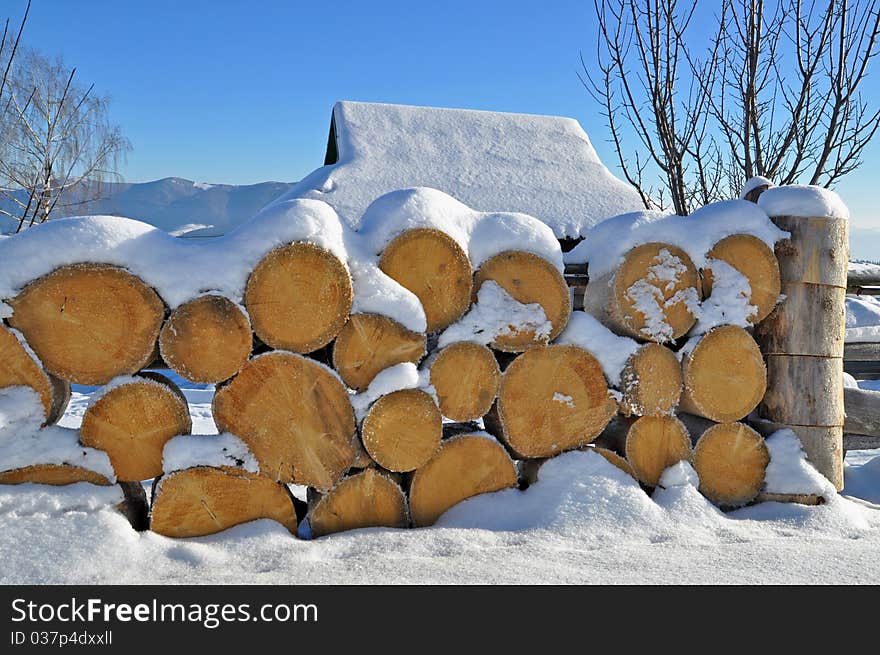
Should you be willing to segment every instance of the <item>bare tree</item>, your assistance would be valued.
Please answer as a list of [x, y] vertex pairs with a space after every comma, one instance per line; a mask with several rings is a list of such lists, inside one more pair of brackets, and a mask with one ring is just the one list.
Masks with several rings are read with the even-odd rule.
[[[880, 125], [880, 103], [870, 101], [861, 91], [880, 37], [880, 0], [861, 1], [833, 0], [823, 4], [815, 0], [719, 0], [715, 10], [719, 30], [704, 41], [687, 33], [697, 1], [692, 0], [681, 8], [679, 0], [593, 0], [600, 27], [595, 65], [583, 61], [583, 81], [602, 110], [626, 178], [639, 192], [646, 207], [670, 205], [679, 214], [688, 214], [695, 206], [736, 194], [746, 179], [759, 174], [784, 184], [800, 182], [829, 186], [860, 165], [863, 152]], [[627, 136], [634, 133], [637, 147], [630, 152], [623, 147]]]
[[88, 203], [102, 196], [103, 182], [118, 178], [118, 165], [130, 146], [117, 127], [108, 120], [108, 99], [94, 94], [93, 86], [83, 87], [75, 82], [76, 69], [68, 69], [60, 59], [51, 60], [30, 49], [22, 49], [12, 67], [0, 126], [3, 136], [0, 158], [0, 193], [7, 200], [6, 207], [0, 207], [0, 212], [18, 222], [17, 230], [48, 220], [54, 215]]

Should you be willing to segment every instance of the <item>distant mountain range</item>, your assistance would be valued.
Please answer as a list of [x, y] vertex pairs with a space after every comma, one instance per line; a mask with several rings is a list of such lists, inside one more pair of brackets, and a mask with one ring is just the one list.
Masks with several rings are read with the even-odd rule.
[[[110, 183], [105, 185], [102, 199], [78, 206], [68, 211], [68, 215], [118, 215], [141, 220], [178, 236], [212, 236], [222, 234], [248, 219], [270, 202], [291, 188], [294, 183], [266, 182], [250, 185], [207, 184], [174, 177], [144, 183]], [[1, 231], [8, 231], [11, 221], [5, 220]]]

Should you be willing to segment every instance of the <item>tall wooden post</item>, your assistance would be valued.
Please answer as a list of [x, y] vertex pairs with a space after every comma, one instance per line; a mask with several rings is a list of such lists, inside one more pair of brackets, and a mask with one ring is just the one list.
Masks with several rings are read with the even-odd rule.
[[768, 378], [767, 392], [759, 408], [760, 416], [779, 427], [789, 427], [798, 435], [810, 462], [839, 489], [843, 489], [843, 354], [845, 327], [845, 301], [848, 260], [848, 220], [844, 218], [771, 216], [773, 223], [791, 233], [791, 238], [776, 244], [784, 299], [768, 317], [756, 327], [755, 336], [766, 358]]

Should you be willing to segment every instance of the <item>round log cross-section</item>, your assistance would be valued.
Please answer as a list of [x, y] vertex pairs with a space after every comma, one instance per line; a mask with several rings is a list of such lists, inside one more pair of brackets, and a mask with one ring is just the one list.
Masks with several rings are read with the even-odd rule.
[[0, 324], [0, 389], [13, 386], [28, 386], [39, 394], [46, 418], [45, 424], [51, 424], [57, 421], [63, 413], [68, 403], [70, 395], [70, 388], [68, 383], [47, 374], [27, 351], [25, 347], [12, 331]]
[[312, 535], [316, 537], [348, 530], [371, 527], [406, 528], [408, 523], [407, 500], [399, 485], [386, 474], [371, 468], [345, 478], [329, 492], [318, 495], [314, 501], [310, 503], [309, 520]]

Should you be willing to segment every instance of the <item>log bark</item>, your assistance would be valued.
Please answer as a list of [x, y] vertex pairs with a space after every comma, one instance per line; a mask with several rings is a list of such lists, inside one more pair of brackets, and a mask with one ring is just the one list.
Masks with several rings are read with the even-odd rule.
[[516, 331], [512, 334], [499, 336], [492, 345], [496, 349], [508, 352], [520, 352], [533, 345], [544, 344], [556, 338], [567, 324], [571, 311], [571, 300], [568, 288], [562, 275], [554, 265], [535, 254], [523, 251], [507, 251], [494, 256], [482, 263], [474, 275], [474, 300], [483, 283], [489, 280], [494, 281], [519, 303], [526, 304], [539, 303], [552, 327], [549, 335], [538, 337], [533, 330]]
[[756, 502], [774, 502], [798, 504], [812, 506], [823, 505], [826, 501], [824, 497], [814, 494], [782, 494], [761, 492], [755, 499]]
[[844, 426], [845, 433], [850, 433], [876, 437], [880, 437], [880, 392], [853, 388], [844, 388], [845, 421]]
[[432, 397], [423, 391], [415, 389], [405, 389], [382, 396], [370, 408], [362, 423], [361, 434], [363, 445], [370, 457], [383, 468], [395, 472], [406, 472], [414, 470], [426, 463], [436, 452], [442, 438], [442, 417]]
[[[584, 308], [615, 332], [639, 339], [663, 343], [674, 340], [686, 334], [696, 321], [693, 309], [701, 296], [701, 285], [698, 272], [689, 256], [681, 249], [665, 243], [649, 243], [634, 248], [625, 255], [620, 266], [614, 271], [590, 280], [584, 299]], [[674, 280], [664, 279], [674, 272]]]
[[466, 253], [454, 239], [440, 230], [429, 228], [419, 228], [409, 230], [398, 236], [384, 249], [378, 265], [383, 272], [416, 295], [422, 303], [426, 316], [428, 333], [444, 329], [459, 319], [467, 310], [471, 303], [472, 269]]
[[778, 423], [819, 427], [844, 426], [844, 398], [841, 359], [835, 358], [777, 355], [767, 356], [768, 386], [760, 407], [760, 414]]
[[346, 477], [329, 492], [311, 497], [308, 517], [312, 535], [316, 537], [349, 530], [372, 527], [406, 528], [409, 522], [407, 499], [398, 483], [385, 474], [373, 469], [368, 469], [356, 474]]
[[199, 383], [214, 384], [227, 380], [239, 372], [247, 362], [253, 348], [253, 338], [249, 320], [239, 306], [227, 298], [216, 295], [205, 295], [185, 303], [172, 312], [161, 330], [158, 343], [162, 360], [167, 366], [186, 379]]
[[333, 368], [338, 372], [348, 387], [360, 391], [365, 390], [376, 375], [386, 368], [405, 362], [417, 363], [426, 354], [426, 338], [424, 334], [410, 331], [392, 319], [376, 314], [352, 314], [334, 342], [332, 357]]
[[450, 345], [440, 351], [430, 364], [430, 382], [436, 391], [439, 407], [442, 415], [454, 421], [469, 421], [479, 419], [489, 411], [497, 395], [501, 373], [494, 355], [488, 348], [479, 344], [467, 342], [458, 342]]
[[517, 486], [517, 471], [513, 461], [501, 445], [493, 440], [480, 436], [461, 435], [444, 441], [435, 455], [413, 474], [410, 486], [410, 499], [413, 524], [418, 527], [433, 525], [440, 516], [457, 503], [477, 495]]
[[49, 373], [70, 382], [86, 385], [101, 385], [120, 375], [137, 373], [152, 360], [165, 309], [162, 301], [156, 293], [140, 279], [124, 270], [113, 266], [92, 264], [78, 264], [63, 267], [28, 284], [17, 297], [8, 301], [14, 312], [9, 319], [10, 326], [21, 331]]
[[158, 374], [154, 374], [115, 387], [87, 408], [82, 421], [80, 440], [83, 444], [106, 452], [119, 480], [137, 482], [155, 477], [162, 474], [162, 454], [165, 443], [173, 437], [191, 432], [192, 424], [186, 399], [174, 383]]
[[705, 417], [718, 422], [728, 422], [738, 420], [746, 416], [758, 406], [767, 388], [767, 373], [761, 353], [755, 341], [744, 329], [734, 326], [720, 326], [697, 338], [696, 344], [688, 342], [682, 361], [683, 391], [680, 404], [683, 411]]
[[712, 427], [701, 435], [694, 450], [694, 467], [700, 479], [699, 490], [714, 503], [726, 507], [736, 507], [744, 505], [755, 499], [763, 487], [766, 469], [771, 459], [762, 435], [742, 423], [723, 423]]
[[797, 435], [809, 460], [818, 471], [834, 482], [834, 478], [843, 481], [843, 443], [844, 439], [842, 426], [828, 427], [823, 427], [792, 425], [770, 421], [763, 419], [750, 422], [753, 428], [766, 437], [781, 429], [790, 429]]
[[634, 422], [627, 433], [625, 451], [627, 460], [631, 466], [636, 478], [646, 486], [655, 487], [666, 469], [679, 461], [690, 461], [692, 456], [690, 437], [684, 424], [676, 418], [671, 416], [643, 417]]
[[773, 311], [766, 320], [756, 326], [755, 335], [762, 352], [769, 355], [789, 354], [843, 358], [845, 335], [845, 296], [839, 288], [825, 285], [786, 282], [781, 291], [786, 297]]
[[620, 404], [621, 414], [641, 416], [668, 414], [678, 405], [682, 391], [682, 368], [674, 353], [664, 346], [652, 342], [640, 347], [627, 361], [621, 374], [620, 390], [623, 396]]
[[335, 338], [347, 320], [351, 309], [353, 296], [351, 278], [345, 265], [330, 251], [313, 244], [297, 242], [271, 250], [255, 267], [248, 279], [244, 301], [254, 331], [261, 341], [273, 348], [300, 353], [308, 353], [323, 347]]
[[821, 217], [810, 218], [783, 216], [770, 216], [773, 223], [791, 234], [790, 238], [777, 243], [775, 249], [783, 282], [799, 282], [835, 286], [845, 290], [847, 285], [849, 244], [848, 239], [848, 219], [832, 219]]
[[[757, 308], [757, 314], [750, 318], [750, 323], [758, 323], [769, 315], [778, 302], [781, 286], [778, 262], [773, 250], [762, 240], [750, 235], [738, 234], [729, 236], [717, 242], [707, 254], [707, 258], [724, 261], [738, 271], [748, 279], [750, 288], [750, 303]], [[703, 271], [703, 293], [705, 298], [711, 294], [715, 278], [710, 267]]]
[[295, 535], [297, 530], [297, 521], [293, 499], [287, 487], [265, 476], [230, 467], [194, 467], [164, 475], [155, 483], [150, 519], [150, 530], [168, 537], [192, 537], [210, 535], [240, 524], [263, 518], [275, 520]]
[[535, 346], [517, 357], [503, 374], [496, 405], [484, 419], [488, 428], [502, 437], [510, 449], [521, 458], [550, 457], [561, 452], [586, 445], [597, 437], [616, 413], [618, 403], [610, 396], [601, 366], [591, 354], [575, 346], [563, 345]]
[[11, 330], [0, 324], [0, 388], [15, 386], [29, 386], [39, 395], [45, 414], [45, 425], [54, 424], [63, 414], [70, 398], [70, 387], [68, 383], [46, 373], [35, 359], [27, 351], [25, 347]]
[[323, 491], [332, 488], [353, 463], [356, 454], [351, 444], [356, 432], [354, 414], [345, 386], [334, 374], [321, 365], [302, 356], [290, 353], [272, 352], [252, 359], [233, 380], [217, 390], [213, 402], [214, 418], [220, 432], [232, 432], [246, 443], [259, 462], [261, 471], [278, 481], [311, 486]]

